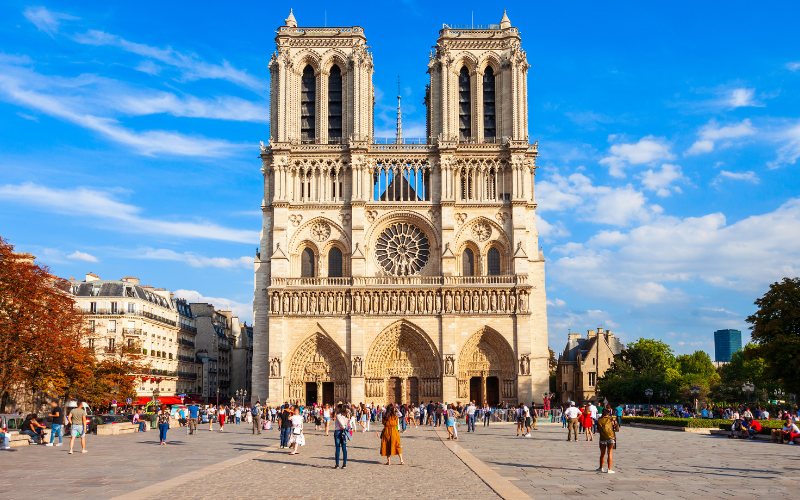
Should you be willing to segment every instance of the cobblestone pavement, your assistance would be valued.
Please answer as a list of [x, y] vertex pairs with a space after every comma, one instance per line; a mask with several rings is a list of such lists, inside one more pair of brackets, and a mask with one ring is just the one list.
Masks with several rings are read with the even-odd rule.
[[492, 425], [487, 429], [477, 425], [477, 434], [468, 434], [461, 427], [459, 444], [536, 500], [573, 498], [577, 496], [612, 498], [616, 500], [658, 498], [749, 499], [796, 499], [800, 474], [800, 447], [679, 432], [623, 427], [618, 436], [618, 448], [613, 452], [615, 475], [595, 472], [599, 465], [599, 446], [597, 440], [588, 443], [582, 436], [577, 442], [566, 442], [567, 431], [558, 424], [539, 425], [539, 431], [532, 431], [532, 438], [515, 437], [515, 426], [506, 424]]
[[[261, 456], [206, 476], [201, 484], [191, 484], [171, 489], [155, 499], [195, 498], [218, 497], [209, 489], [211, 485], [222, 488], [236, 497], [249, 496], [262, 492], [264, 497], [308, 499], [329, 499], [332, 495], [357, 496], [361, 492], [370, 497], [389, 498], [393, 500], [425, 498], [433, 494], [438, 498], [460, 498], [468, 490], [482, 500], [499, 498], [488, 486], [445, 447], [431, 428], [410, 429], [400, 437], [406, 466], [398, 466], [398, 457], [392, 457], [392, 466], [386, 466], [379, 452], [380, 442], [374, 433], [356, 433], [348, 446], [348, 465], [346, 470], [335, 470], [333, 431], [327, 438], [322, 431], [306, 431], [306, 446], [300, 448], [300, 455], [291, 456], [284, 450], [271, 448]], [[380, 424], [372, 429], [383, 429]]]

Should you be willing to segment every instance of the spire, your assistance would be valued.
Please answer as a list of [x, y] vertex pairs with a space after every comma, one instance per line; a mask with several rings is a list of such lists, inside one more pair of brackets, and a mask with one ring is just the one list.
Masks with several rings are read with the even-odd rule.
[[511, 23], [510, 20], [507, 15], [505, 10], [504, 9], [504, 13], [500, 23], [500, 28], [502, 29], [506, 29], [511, 27]]
[[290, 9], [290, 13], [289, 17], [285, 20], [285, 26], [290, 27], [297, 27], [297, 22], [293, 14], [293, 9]]
[[397, 97], [398, 101], [397, 112], [397, 121], [396, 144], [402, 144], [403, 142], [402, 128], [401, 109], [400, 81], [400, 77], [398, 75], [398, 93]]

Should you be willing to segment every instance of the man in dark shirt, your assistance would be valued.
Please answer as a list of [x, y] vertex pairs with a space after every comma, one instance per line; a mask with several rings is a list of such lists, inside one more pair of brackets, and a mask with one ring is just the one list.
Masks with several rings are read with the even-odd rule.
[[428, 420], [428, 425], [435, 424], [435, 417], [434, 415], [435, 407], [432, 400], [427, 407], [427, 411], [426, 412]]
[[281, 448], [287, 448], [289, 445], [289, 440], [291, 433], [291, 423], [290, 419], [292, 415], [288, 403], [284, 403], [282, 412], [281, 412], [279, 420], [280, 420], [280, 436]]
[[63, 413], [57, 402], [52, 402], [51, 404], [52, 408], [50, 416], [52, 419], [52, 425], [50, 437], [50, 442], [45, 446], [53, 446], [55, 435], [58, 434], [59, 439], [59, 443], [54, 446], [61, 446], [63, 439], [63, 426], [64, 422]]
[[35, 443], [43, 439], [43, 432], [44, 426], [38, 423], [34, 415], [30, 414], [25, 420], [20, 428], [20, 434], [24, 434], [29, 436], [33, 438]]

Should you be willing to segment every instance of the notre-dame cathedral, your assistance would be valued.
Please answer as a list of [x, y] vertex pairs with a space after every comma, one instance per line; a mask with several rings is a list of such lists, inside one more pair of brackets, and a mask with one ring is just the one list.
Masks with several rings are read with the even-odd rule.
[[402, 139], [399, 116], [397, 137], [392, 144], [373, 138], [373, 59], [362, 27], [299, 27], [292, 13], [275, 36], [276, 50], [269, 65], [271, 77], [270, 139], [260, 147], [264, 182], [260, 249], [255, 262], [253, 396], [270, 403], [372, 403], [473, 400], [493, 404], [539, 401], [548, 388], [548, 352], [544, 262], [536, 231], [534, 186], [537, 148], [528, 138], [527, 91], [528, 64], [519, 33], [505, 14], [498, 25], [460, 27], [444, 25], [428, 63], [430, 82], [426, 90], [427, 140], [411, 144]]

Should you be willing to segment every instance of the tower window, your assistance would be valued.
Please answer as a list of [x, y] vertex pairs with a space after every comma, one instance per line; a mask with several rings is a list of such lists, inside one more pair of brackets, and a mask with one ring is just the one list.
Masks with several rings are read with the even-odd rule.
[[487, 255], [488, 273], [491, 276], [500, 276], [500, 255], [499, 251], [495, 248], [490, 248]]
[[471, 98], [470, 94], [471, 90], [469, 71], [465, 65], [460, 72], [458, 81], [459, 87], [459, 137], [461, 141], [469, 141], [471, 138]]
[[308, 64], [303, 71], [301, 82], [301, 141], [309, 143], [313, 143], [316, 138], [315, 134], [316, 130], [315, 116], [316, 94], [316, 80], [313, 68]]
[[307, 248], [302, 251], [301, 257], [301, 277], [314, 277], [315, 273], [314, 272], [315, 259], [313, 249]]
[[463, 251], [462, 257], [462, 276], [475, 276], [474, 259], [474, 252], [468, 248]]
[[342, 77], [340, 68], [336, 65], [331, 68], [328, 80], [328, 142], [336, 144], [341, 142], [342, 134]]
[[340, 249], [334, 246], [329, 252], [328, 257], [328, 277], [342, 277], [343, 273], [342, 268], [342, 253]]
[[487, 67], [483, 76], [483, 104], [484, 138], [484, 142], [495, 142], [496, 136], [495, 96], [495, 76], [491, 67]]

